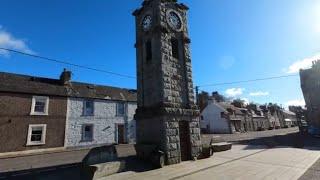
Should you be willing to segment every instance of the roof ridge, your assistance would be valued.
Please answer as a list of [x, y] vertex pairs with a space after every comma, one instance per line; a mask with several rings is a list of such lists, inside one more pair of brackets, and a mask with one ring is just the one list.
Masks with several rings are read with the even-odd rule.
[[[28, 75], [15, 73], [7, 72], [0, 72], [0, 75], [6, 75], [19, 77], [28, 78], [36, 78], [50, 80], [54, 80], [59, 81], [60, 79], [55, 78], [51, 78], [40, 76]], [[107, 85], [101, 84], [96, 84], [88, 82], [72, 81], [70, 82], [73, 83], [81, 85], [89, 85], [105, 87], [119, 89], [126, 90], [130, 91], [128, 90], [137, 90], [135, 89], [127, 88], [123, 87], [119, 87]]]
[[41, 77], [26, 75], [9, 73], [5, 72], [0, 72], [0, 92], [22, 93], [27, 94], [32, 94], [47, 95], [69, 97], [89, 98], [98, 99], [106, 99], [128, 101], [137, 101], [137, 90], [135, 89], [124, 88], [105, 85], [96, 84], [83, 82], [71, 81], [70, 84], [65, 84], [61, 83], [60, 79], [57, 79]]

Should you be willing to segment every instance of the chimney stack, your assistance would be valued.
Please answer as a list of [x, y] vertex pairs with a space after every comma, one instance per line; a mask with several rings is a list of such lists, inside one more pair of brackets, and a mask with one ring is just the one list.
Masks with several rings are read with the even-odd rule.
[[71, 79], [71, 71], [67, 71], [65, 67], [64, 69], [60, 76], [60, 80], [63, 85], [66, 85], [70, 83]]

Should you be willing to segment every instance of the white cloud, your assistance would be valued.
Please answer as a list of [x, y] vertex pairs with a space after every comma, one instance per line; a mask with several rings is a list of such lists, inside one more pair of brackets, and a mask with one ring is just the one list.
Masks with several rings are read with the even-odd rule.
[[269, 94], [269, 92], [266, 92], [259, 91], [255, 92], [252, 92], [248, 95], [253, 96], [268, 96]]
[[316, 60], [320, 60], [320, 54], [307, 58], [300, 60], [299, 60], [295, 62], [291, 65], [290, 65], [288, 69], [286, 69], [286, 72], [289, 73], [295, 73], [299, 72], [300, 69], [306, 69], [311, 67], [312, 66], [312, 62]]
[[296, 100], [291, 100], [285, 103], [285, 104], [287, 107], [290, 106], [305, 106], [305, 101], [302, 99], [298, 99]]
[[227, 89], [225, 92], [226, 96], [229, 97], [235, 97], [243, 94], [243, 91], [246, 89], [242, 88], [229, 88], [231, 89]]
[[250, 103], [249, 99], [245, 98], [242, 98], [240, 99], [244, 101], [245, 105], [249, 105]]
[[[24, 52], [27, 53], [33, 53], [33, 52], [27, 45], [24, 40], [19, 39], [15, 37], [8, 32], [4, 31], [1, 25], [0, 26], [0, 47], [5, 48], [11, 49]], [[4, 50], [0, 50], [0, 55], [7, 56], [9, 56], [9, 52]]]

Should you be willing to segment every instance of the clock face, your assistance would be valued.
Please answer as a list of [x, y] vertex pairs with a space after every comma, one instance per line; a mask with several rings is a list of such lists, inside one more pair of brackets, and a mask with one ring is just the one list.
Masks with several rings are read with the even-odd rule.
[[167, 16], [168, 20], [168, 22], [171, 27], [172, 28], [176, 30], [177, 30], [181, 29], [182, 25], [182, 22], [180, 17], [176, 12], [172, 11], [171, 11], [167, 14], [168, 18]]
[[152, 25], [152, 17], [150, 15], [146, 15], [143, 19], [142, 24], [143, 30], [146, 31], [150, 29]]

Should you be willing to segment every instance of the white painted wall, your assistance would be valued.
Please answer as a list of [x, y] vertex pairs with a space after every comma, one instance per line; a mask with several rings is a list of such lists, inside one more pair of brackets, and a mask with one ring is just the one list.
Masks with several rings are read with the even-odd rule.
[[[225, 111], [222, 107], [217, 104], [213, 102], [209, 101], [209, 102], [206, 108], [202, 111], [201, 115], [203, 118], [204, 119], [200, 121], [201, 127], [201, 128], [206, 129], [210, 132], [208, 133], [230, 133], [230, 131], [229, 120], [226, 119], [221, 117], [221, 112], [225, 112]], [[209, 127], [209, 129], [206, 128]]]
[[[72, 147], [89, 146], [103, 144], [109, 144], [117, 142], [117, 124], [124, 124], [125, 126], [126, 141], [129, 143], [135, 143], [136, 137], [136, 124], [133, 118], [137, 107], [136, 103], [130, 102], [126, 102], [126, 116], [118, 117], [117, 114], [117, 102], [109, 100], [94, 100], [94, 116], [83, 116], [83, 107], [85, 99], [79, 98], [68, 98], [68, 107], [66, 127], [65, 144], [66, 147]], [[82, 124], [94, 124], [93, 141], [87, 142], [82, 142]]]

